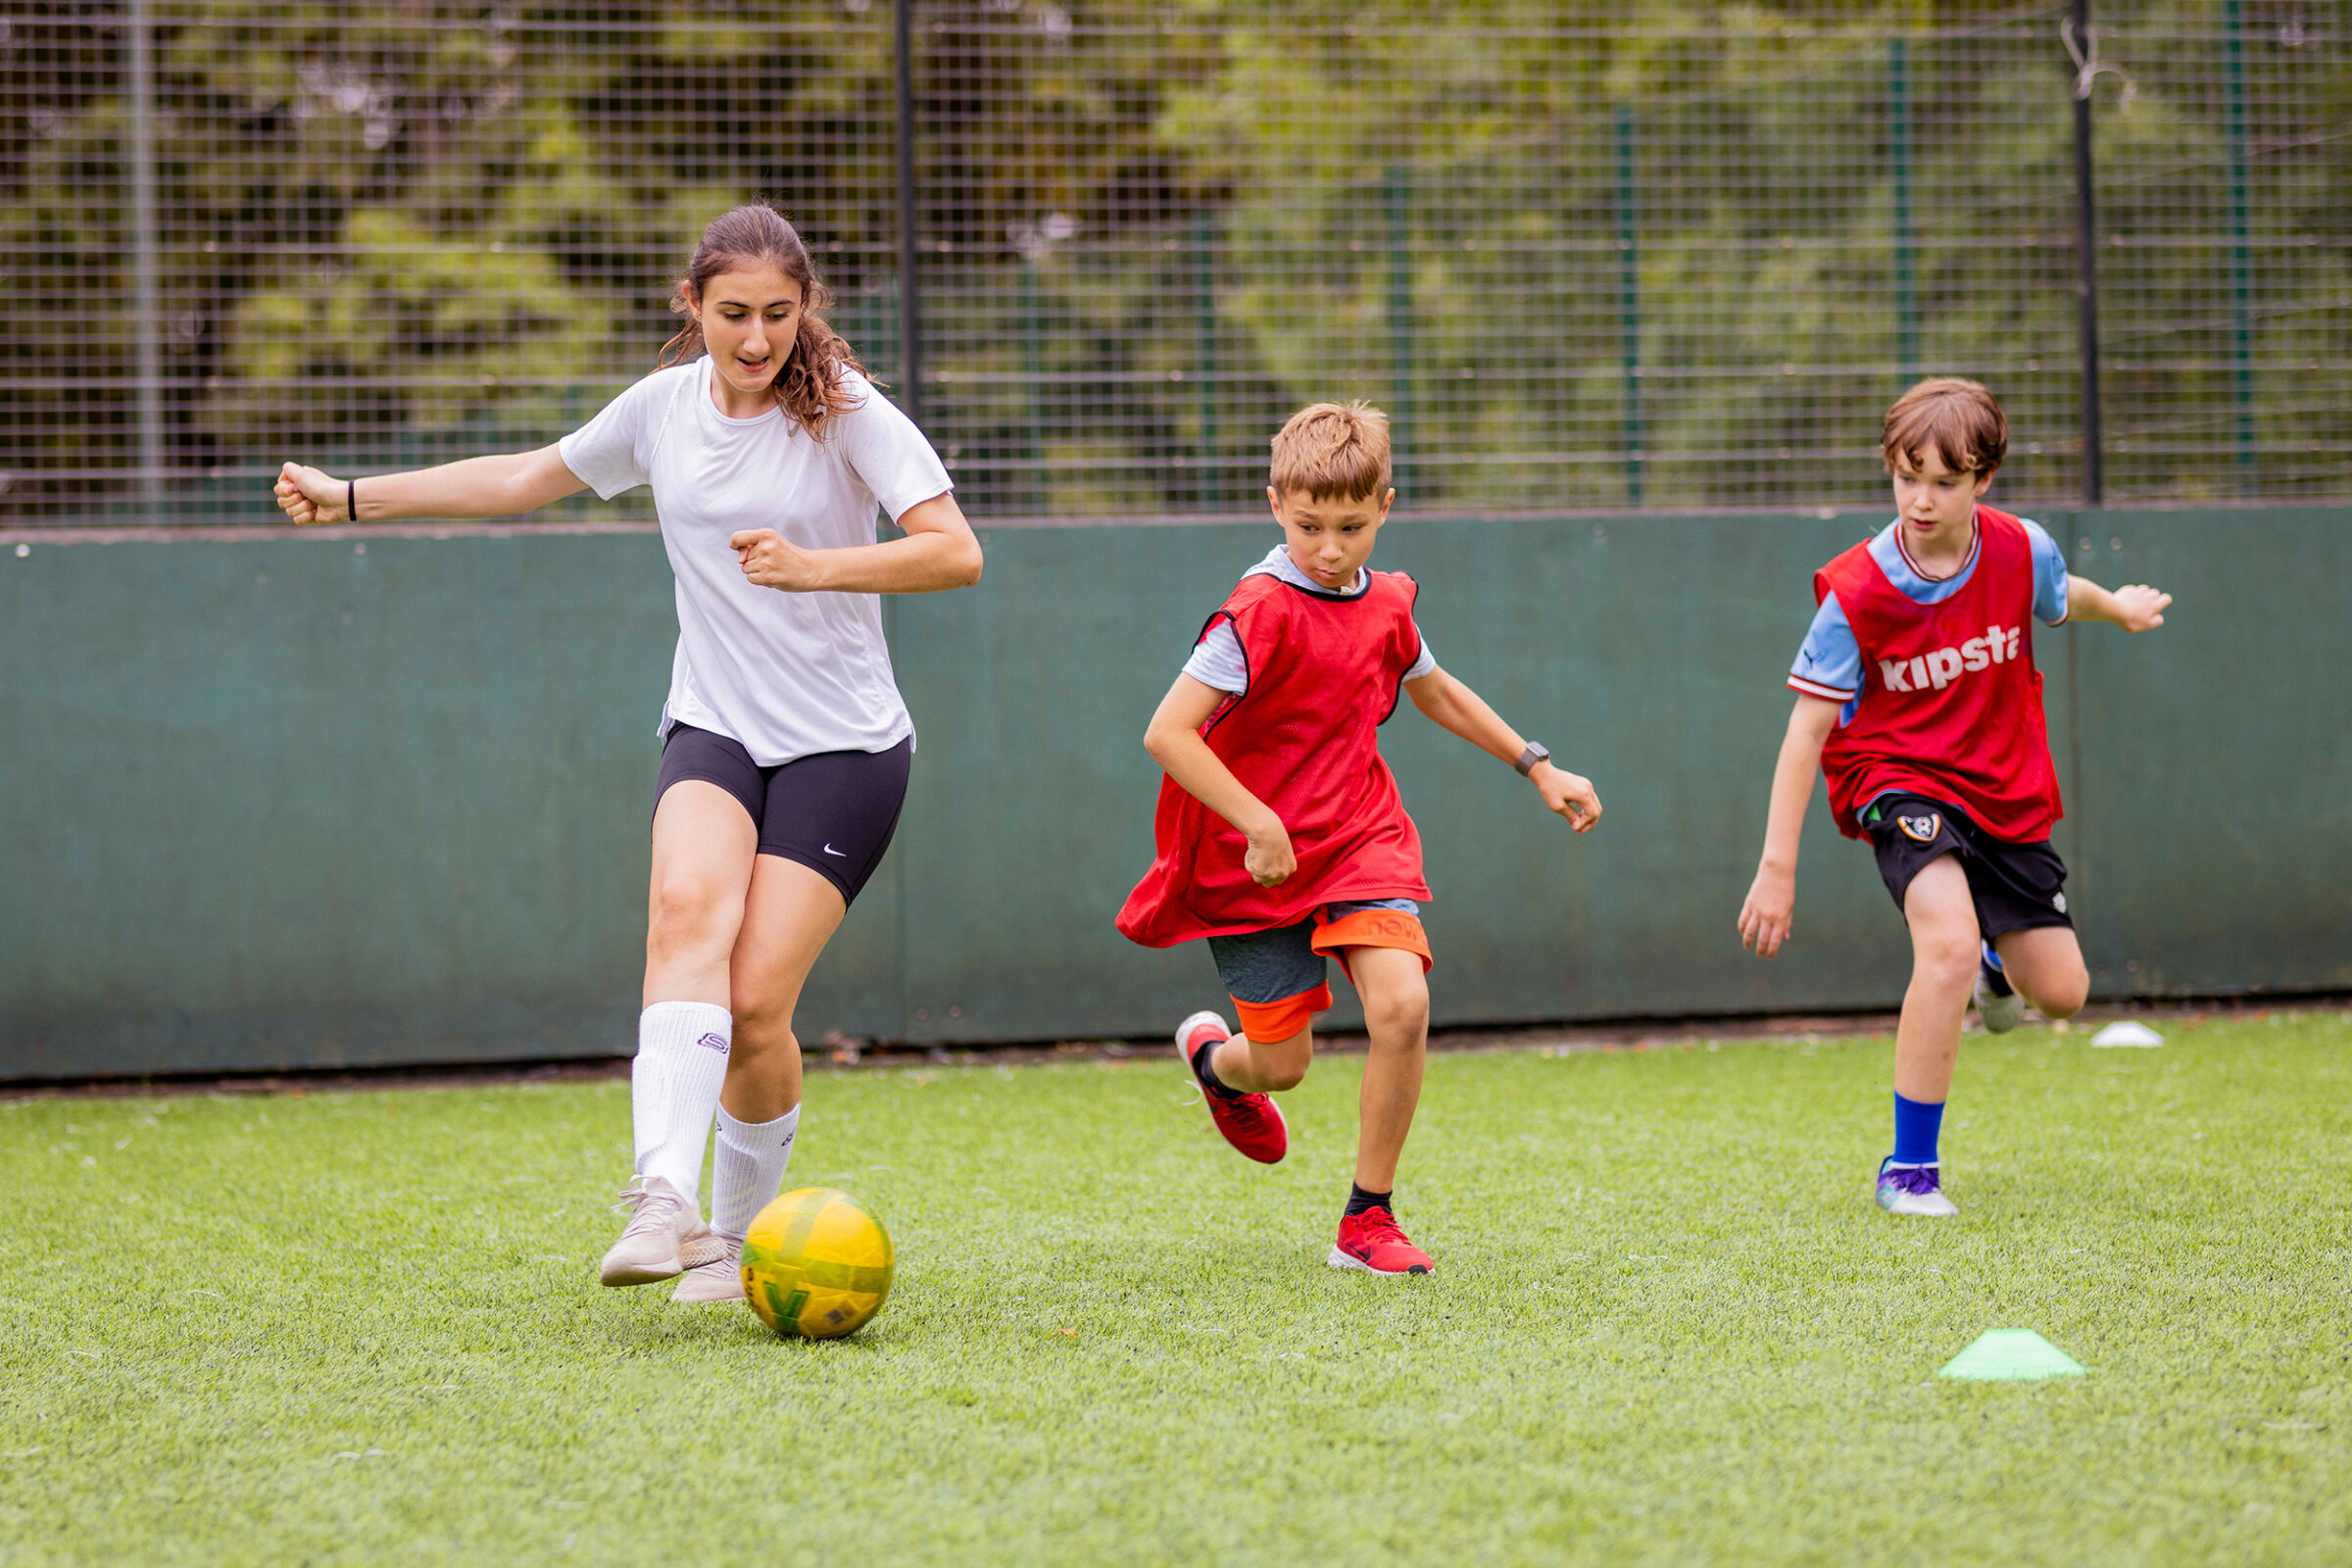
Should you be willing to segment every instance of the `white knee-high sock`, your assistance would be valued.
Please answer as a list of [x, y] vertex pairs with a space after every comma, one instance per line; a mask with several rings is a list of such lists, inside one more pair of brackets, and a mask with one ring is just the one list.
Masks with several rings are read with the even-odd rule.
[[799, 1105], [776, 1120], [749, 1125], [736, 1119], [721, 1106], [716, 1111], [717, 1135], [713, 1164], [712, 1229], [740, 1239], [762, 1208], [778, 1195], [801, 1120]]
[[664, 1002], [646, 1007], [640, 1018], [639, 1047], [631, 1074], [635, 1168], [641, 1176], [665, 1178], [690, 1200], [697, 1195], [706, 1145], [723, 1084], [731, 1041], [732, 1018], [727, 1007], [695, 1002]]

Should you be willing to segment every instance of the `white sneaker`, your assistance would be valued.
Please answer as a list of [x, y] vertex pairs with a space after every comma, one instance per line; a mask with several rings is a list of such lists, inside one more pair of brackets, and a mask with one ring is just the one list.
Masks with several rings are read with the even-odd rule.
[[1876, 1199], [1880, 1206], [1894, 1214], [1933, 1217], [1950, 1217], [1959, 1214], [1957, 1206], [1940, 1192], [1940, 1166], [1933, 1165], [1890, 1168], [1884, 1163], [1876, 1183]]
[[743, 1302], [746, 1298], [741, 1273], [742, 1240], [713, 1231], [687, 1250], [710, 1253], [707, 1258], [691, 1261], [670, 1298], [673, 1303], [688, 1304]]
[[664, 1178], [636, 1176], [622, 1192], [614, 1209], [632, 1215], [618, 1240], [602, 1259], [600, 1281], [607, 1286], [632, 1286], [672, 1278], [708, 1254], [708, 1248], [696, 1246], [710, 1235], [697, 1205]]
[[2006, 996], [1997, 995], [1991, 988], [1991, 973], [1988, 965], [1981, 961], [1972, 997], [1984, 1028], [1990, 1034], [2002, 1034], [2017, 1028], [2022, 1021], [2026, 1004], [2022, 995], [2012, 988]]

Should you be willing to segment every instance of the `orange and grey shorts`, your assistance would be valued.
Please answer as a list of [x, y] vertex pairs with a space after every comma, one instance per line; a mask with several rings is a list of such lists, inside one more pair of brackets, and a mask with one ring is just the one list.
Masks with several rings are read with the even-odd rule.
[[1327, 956], [1336, 956], [1347, 970], [1347, 949], [1363, 947], [1400, 949], [1420, 956], [1425, 973], [1432, 963], [1431, 954], [1416, 903], [1403, 898], [1332, 904], [1319, 907], [1309, 919], [1291, 926], [1207, 939], [1221, 978], [1234, 1002], [1244, 1035], [1266, 1043], [1290, 1038], [1308, 1025], [1313, 1014], [1335, 1004], [1328, 983]]

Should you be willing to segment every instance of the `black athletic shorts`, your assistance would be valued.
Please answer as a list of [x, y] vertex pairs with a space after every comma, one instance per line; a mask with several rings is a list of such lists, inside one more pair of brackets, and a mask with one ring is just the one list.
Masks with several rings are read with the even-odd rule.
[[760, 767], [738, 740], [680, 723], [665, 738], [659, 773], [656, 802], [675, 783], [694, 779], [722, 787], [746, 808], [758, 833], [758, 852], [808, 865], [832, 881], [851, 904], [878, 866], [892, 839], [907, 788], [913, 743], [910, 738], [880, 754], [851, 751], [816, 754], [775, 766]]
[[1888, 795], [1870, 803], [1860, 820], [1872, 836], [1883, 878], [1899, 910], [1910, 883], [1928, 863], [1945, 854], [1957, 855], [1970, 889], [1982, 935], [1987, 940], [2015, 930], [2072, 925], [2063, 889], [2067, 869], [2047, 840], [2025, 843], [2002, 842], [1982, 831], [1961, 811], [1948, 805], [1914, 796]]

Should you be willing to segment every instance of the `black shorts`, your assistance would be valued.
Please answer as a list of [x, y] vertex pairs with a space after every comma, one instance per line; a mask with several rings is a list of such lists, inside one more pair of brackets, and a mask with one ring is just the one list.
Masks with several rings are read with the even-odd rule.
[[907, 788], [913, 743], [910, 738], [880, 754], [851, 751], [816, 754], [775, 766], [760, 767], [738, 740], [680, 723], [665, 738], [658, 778], [657, 801], [674, 784], [688, 780], [706, 781], [728, 791], [747, 810], [758, 833], [758, 852], [808, 865], [832, 881], [851, 904], [879, 865], [895, 832]]
[[1926, 865], [1946, 853], [1957, 856], [1969, 886], [1982, 935], [1988, 940], [2014, 930], [2072, 925], [2063, 889], [2067, 869], [2047, 840], [2015, 844], [1990, 837], [1953, 807], [1915, 796], [1887, 795], [1869, 804], [1860, 818], [1872, 836], [1883, 878], [1899, 910], [1910, 883]]

